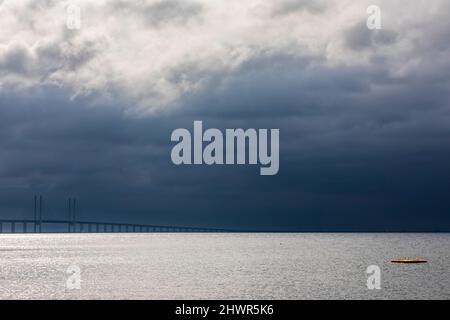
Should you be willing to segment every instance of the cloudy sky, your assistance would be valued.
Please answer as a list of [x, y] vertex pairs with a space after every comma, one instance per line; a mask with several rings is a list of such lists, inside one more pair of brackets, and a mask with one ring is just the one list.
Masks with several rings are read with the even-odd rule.
[[[446, 0], [387, 1], [313, 0], [114, 0], [56, 1], [0, 0], [0, 218], [32, 218], [33, 194], [44, 195], [44, 218], [66, 217], [68, 196], [78, 197], [80, 204], [79, 219], [263, 230], [450, 230], [450, 2]], [[177, 128], [192, 128], [193, 120], [202, 120], [204, 127], [231, 128], [280, 128], [280, 170], [277, 176], [260, 176], [258, 166], [174, 166], [170, 158], [170, 133]], [[381, 10], [381, 30], [369, 30], [366, 25], [368, 5], [377, 4]], [[81, 28], [72, 29], [71, 20], [74, 7], [81, 10]]]

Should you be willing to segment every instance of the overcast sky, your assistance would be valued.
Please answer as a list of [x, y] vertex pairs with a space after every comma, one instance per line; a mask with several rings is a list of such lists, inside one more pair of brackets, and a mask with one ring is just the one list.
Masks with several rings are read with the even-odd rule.
[[[168, 0], [52, 1], [0, 0], [0, 218], [32, 218], [33, 194], [44, 195], [44, 218], [64, 218], [67, 214], [67, 198], [72, 195], [80, 199], [79, 219], [216, 227], [257, 230], [450, 230], [450, 2], [446, 0], [387, 1], [257, 0]], [[280, 128], [280, 170], [277, 176], [259, 176], [259, 166], [174, 166], [170, 160], [171, 132], [177, 128], [192, 128], [194, 120], [202, 120], [204, 128]], [[381, 30], [368, 30], [366, 8], [372, 4], [381, 7]], [[77, 4], [81, 10], [81, 28], [72, 30], [67, 27], [67, 6]]]

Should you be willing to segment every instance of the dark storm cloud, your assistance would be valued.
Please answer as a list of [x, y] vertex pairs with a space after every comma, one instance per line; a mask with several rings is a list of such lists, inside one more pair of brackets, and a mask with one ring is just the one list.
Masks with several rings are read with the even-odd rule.
[[[2, 217], [30, 217], [32, 212], [32, 195], [44, 194], [44, 213], [46, 217], [60, 217], [68, 212], [65, 208], [68, 196], [77, 196], [80, 202], [79, 218], [87, 220], [132, 221], [159, 224], [206, 226], [243, 229], [302, 230], [450, 230], [450, 187], [450, 142], [450, 54], [447, 40], [450, 35], [447, 19], [435, 23], [413, 25], [411, 30], [399, 30], [392, 27], [370, 32], [361, 21], [340, 33], [334, 44], [343, 42], [343, 53], [325, 50], [312, 53], [291, 44], [267, 48], [263, 46], [217, 46], [217, 55], [186, 54], [146, 77], [124, 77], [134, 87], [144, 87], [143, 92], [169, 93], [170, 99], [152, 114], [130, 114], [140, 99], [114, 92], [113, 99], [103, 99], [102, 90], [72, 98], [73, 92], [59, 82], [29, 88], [0, 86], [0, 208]], [[202, 120], [205, 128], [280, 128], [280, 172], [274, 177], [260, 177], [256, 166], [175, 166], [170, 162], [170, 134], [176, 127], [192, 130], [193, 120]], [[8, 76], [20, 74], [28, 81], [32, 74], [39, 78], [61, 73], [83, 75], [92, 70], [94, 75], [112, 71], [101, 65], [105, 44], [96, 42], [97, 37], [72, 37], [69, 42], [56, 40], [25, 47], [8, 43], [0, 54], [1, 71]], [[184, 2], [117, 2], [115, 9], [142, 11], [158, 23], [186, 21], [203, 10]], [[319, 13], [327, 9], [315, 6], [323, 2], [289, 1], [279, 4], [278, 13], [300, 12]], [[147, 64], [135, 63], [138, 72], [154, 62], [150, 58]], [[428, 37], [414, 39], [424, 29]], [[243, 61], [236, 64], [233, 54]], [[173, 21], [173, 14], [184, 18]]]
[[[450, 149], [447, 138], [450, 134], [449, 94], [444, 86], [427, 84], [431, 79], [396, 79], [390, 77], [386, 66], [377, 61], [369, 67], [325, 67], [318, 64], [316, 58], [295, 59], [275, 56], [249, 62], [234, 72], [219, 76], [204, 91], [183, 98], [183, 109], [175, 108], [154, 116], [135, 118], [126, 116], [119, 106], [87, 107], [89, 100], [67, 101], [58, 90], [29, 98], [16, 96], [2, 99], [1, 186], [14, 200], [25, 194], [44, 193], [48, 202], [48, 214], [57, 216], [69, 195], [78, 195], [83, 207], [82, 217], [128, 221], [145, 221], [151, 223], [269, 229], [336, 230], [434, 229], [448, 226], [447, 212], [450, 204], [444, 197], [448, 192]], [[205, 127], [231, 128], [238, 127], [281, 128], [281, 162], [279, 175], [268, 179], [260, 178], [255, 167], [176, 167], [170, 163], [170, 132], [182, 126], [191, 129], [193, 120], [202, 119]], [[371, 85], [389, 83], [381, 90], [371, 90]], [[424, 217], [423, 211], [430, 207], [435, 208]], [[19, 214], [25, 215], [28, 203]], [[18, 211], [16, 204], [11, 212]]]
[[153, 172], [158, 172], [153, 164], [162, 157], [166, 158], [169, 148], [162, 136], [158, 137], [154, 132], [161, 132], [161, 126], [156, 122], [134, 119], [127, 120], [122, 111], [113, 107], [93, 109], [86, 108], [77, 103], [72, 103], [59, 95], [50, 99], [51, 94], [47, 92], [48, 97], [36, 96], [31, 99], [16, 97], [12, 99], [0, 99], [3, 107], [1, 123], [2, 131], [1, 146], [2, 150], [0, 178], [2, 189], [7, 189], [13, 185], [25, 195], [34, 192], [39, 192], [56, 197], [56, 203], [60, 205], [69, 194], [88, 195], [87, 199], [109, 204], [108, 198], [118, 190], [127, 190], [131, 194], [141, 187], [150, 191], [154, 182]]

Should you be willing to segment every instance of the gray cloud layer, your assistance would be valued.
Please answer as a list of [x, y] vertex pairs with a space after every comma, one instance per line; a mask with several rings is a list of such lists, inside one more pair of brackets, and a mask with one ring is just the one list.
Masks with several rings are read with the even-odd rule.
[[[79, 1], [83, 18], [82, 30], [72, 31], [65, 29], [65, 3], [48, 0], [37, 5], [32, 1], [7, 2], [0, 11], [5, 16], [0, 34], [0, 194], [1, 216], [28, 216], [31, 204], [25, 203], [35, 192], [44, 193], [49, 200], [47, 214], [59, 216], [68, 195], [76, 195], [82, 200], [83, 216], [116, 220], [228, 227], [321, 230], [450, 229], [448, 190], [450, 146], [450, 91], [450, 24], [444, 14], [450, 9], [447, 1], [418, 1], [413, 3], [381, 1], [383, 29], [372, 31], [365, 28], [367, 2], [337, 1], [220, 1]], [[279, 176], [260, 178], [255, 167], [174, 167], [170, 161], [170, 132], [177, 127], [192, 127], [192, 121], [200, 119], [208, 127], [228, 128], [239, 127], [281, 128], [281, 161]]]

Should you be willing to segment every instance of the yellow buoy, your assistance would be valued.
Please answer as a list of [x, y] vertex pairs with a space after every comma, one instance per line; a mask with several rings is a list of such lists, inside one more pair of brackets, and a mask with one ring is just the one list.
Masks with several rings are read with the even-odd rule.
[[393, 260], [390, 262], [395, 263], [407, 263], [411, 264], [416, 263], [427, 263], [427, 260], [423, 259], [396, 259], [398, 260]]

